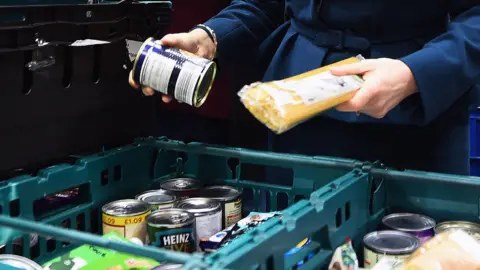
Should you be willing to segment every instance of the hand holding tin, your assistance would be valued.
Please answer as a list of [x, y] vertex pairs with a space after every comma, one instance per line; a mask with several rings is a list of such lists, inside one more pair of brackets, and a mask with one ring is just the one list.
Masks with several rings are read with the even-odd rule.
[[135, 60], [134, 67], [130, 75], [129, 82], [131, 86], [137, 89], [141, 87], [143, 92], [147, 96], [152, 96], [157, 91], [162, 93], [162, 101], [169, 103], [174, 97], [177, 101], [186, 103], [195, 107], [200, 107], [204, 102], [208, 94], [214, 79], [216, 72], [216, 64], [208, 59], [213, 59], [216, 53], [216, 44], [203, 29], [195, 29], [188, 33], [170, 34], [158, 41], [153, 39], [148, 39], [142, 46]]

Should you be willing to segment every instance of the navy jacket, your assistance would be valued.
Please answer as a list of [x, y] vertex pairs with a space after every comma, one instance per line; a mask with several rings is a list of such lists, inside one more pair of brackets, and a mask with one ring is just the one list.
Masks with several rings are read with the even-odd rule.
[[466, 108], [472, 99], [469, 95], [477, 89], [476, 83], [480, 81], [480, 7], [478, 0], [342, 0], [234, 0], [232, 4], [206, 23], [217, 35], [220, 60], [224, 59], [228, 60], [242, 52], [247, 52], [252, 57], [256, 57], [257, 52], [269, 62], [263, 80], [280, 79], [295, 75], [360, 53], [369, 58], [386, 57], [400, 59], [410, 67], [419, 87], [419, 93], [408, 98], [393, 110], [383, 119], [377, 120], [364, 115], [358, 116], [353, 113], [343, 113], [332, 110], [326, 113], [329, 117], [350, 122], [363, 122], [426, 125], [443, 113], [456, 107]]

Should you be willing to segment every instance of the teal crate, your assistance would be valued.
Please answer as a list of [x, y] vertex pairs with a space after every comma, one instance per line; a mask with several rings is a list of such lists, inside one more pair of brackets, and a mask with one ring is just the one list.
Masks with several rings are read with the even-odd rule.
[[[284, 261], [282, 255], [313, 230], [323, 226], [322, 231], [307, 250], [319, 253], [307, 263], [315, 266], [329, 256], [331, 250], [355, 225], [346, 225], [334, 231], [329, 229], [339, 221], [338, 211], [348, 211], [351, 220], [366, 220], [367, 216], [362, 214], [361, 208], [368, 202], [353, 201], [339, 209], [330, 207], [340, 199], [332, 198], [330, 203], [324, 201], [323, 197], [333, 195], [347, 183], [355, 183], [360, 191], [368, 182], [368, 175], [361, 172], [362, 163], [353, 160], [280, 154], [204, 145], [196, 143], [185, 144], [170, 140], [147, 138], [127, 146], [82, 158], [73, 165], [61, 164], [41, 170], [36, 176], [20, 176], [0, 183], [0, 225], [0, 243], [3, 253], [12, 253], [31, 258], [40, 263], [44, 262], [63, 253], [80, 244], [93, 244], [163, 261], [185, 263], [185, 269], [233, 269], [275, 262], [275, 269], [289, 269], [306, 256], [303, 252]], [[281, 209], [279, 198], [285, 198], [289, 206], [282, 220], [267, 222], [237, 242], [242, 247], [227, 254], [228, 249], [206, 257], [199, 254], [191, 255], [149, 247], [142, 247], [107, 241], [93, 234], [101, 231], [100, 207], [107, 202], [131, 197], [165, 179], [181, 176], [193, 176], [209, 184], [223, 183], [243, 188], [245, 194], [252, 195], [245, 199], [259, 206], [264, 191], [269, 195], [269, 210]], [[293, 173], [292, 186], [279, 186], [245, 179], [245, 168], [253, 165], [267, 167], [280, 167], [290, 169]], [[34, 205], [45, 196], [78, 187], [81, 195], [78, 200], [46, 212], [39, 210]], [[29, 235], [23, 232], [40, 234], [39, 245], [29, 247]], [[20, 241], [22, 248], [14, 245], [13, 241]], [[328, 185], [327, 191], [320, 189]], [[272, 243], [281, 243], [277, 245], [267, 246]], [[55, 238], [47, 240], [46, 235]]]
[[[294, 262], [283, 259], [282, 254], [301, 237], [311, 236], [316, 243], [296, 255], [295, 261], [306, 257], [313, 251], [316, 255], [305, 263], [301, 269], [327, 269], [333, 250], [350, 238], [361, 261], [363, 257], [362, 242], [363, 236], [367, 233], [381, 228], [381, 219], [388, 214], [398, 212], [409, 212], [427, 215], [439, 222], [455, 220], [480, 222], [480, 178], [413, 171], [396, 171], [384, 169], [367, 169], [368, 174], [357, 172], [357, 177], [348, 177], [340, 178], [312, 193], [309, 200], [300, 202], [286, 210], [284, 220], [273, 220], [255, 230], [240, 241], [233, 243], [207, 258], [213, 266], [235, 269], [246, 269], [253, 265], [244, 263], [244, 258], [262, 263], [251, 269], [279, 269], [291, 267]], [[257, 252], [260, 250], [269, 250], [269, 252]]]

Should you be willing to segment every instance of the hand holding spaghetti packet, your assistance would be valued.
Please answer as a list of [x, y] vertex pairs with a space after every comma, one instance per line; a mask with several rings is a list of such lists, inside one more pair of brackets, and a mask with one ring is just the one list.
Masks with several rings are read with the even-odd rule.
[[333, 67], [356, 63], [364, 60], [362, 56], [357, 56], [317, 69], [292, 77], [282, 80], [263, 83], [255, 83], [244, 87], [238, 94], [244, 106], [261, 122], [274, 132], [280, 134], [309, 119], [324, 111], [335, 107], [349, 100], [354, 96], [356, 91], [361, 88], [363, 84], [363, 79], [359, 76], [355, 75], [335, 76], [329, 71]]
[[173, 98], [180, 102], [188, 104], [195, 107], [200, 107], [204, 102], [207, 97], [216, 74], [216, 64], [212, 60], [216, 53], [216, 43], [205, 30], [196, 28], [189, 33], [171, 34], [167, 35], [160, 40], [155, 40], [151, 38], [145, 41], [137, 55], [134, 65], [129, 77], [129, 82], [131, 86], [137, 89], [141, 87], [143, 92], [147, 96], [151, 96], [156, 92], [161, 92], [163, 102], [170, 102]]

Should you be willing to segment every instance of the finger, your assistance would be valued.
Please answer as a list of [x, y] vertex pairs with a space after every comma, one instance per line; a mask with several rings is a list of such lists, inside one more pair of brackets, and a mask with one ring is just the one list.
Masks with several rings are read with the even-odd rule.
[[333, 75], [339, 76], [352, 75], [360, 75], [365, 73], [374, 69], [375, 65], [375, 61], [369, 60], [364, 60], [363, 62], [345, 65], [340, 66], [331, 68], [330, 71]]
[[150, 96], [154, 95], [154, 90], [152, 88], [148, 87], [142, 87], [142, 91], [145, 96]]
[[171, 102], [173, 98], [171, 96], [163, 95], [162, 97], [162, 101], [166, 103], [167, 103]]
[[137, 89], [141, 87], [133, 80], [133, 74], [134, 73], [130, 72], [129, 77], [129, 83], [132, 87]]
[[160, 40], [161, 45], [178, 48], [181, 49], [194, 53], [197, 51], [191, 51], [194, 50], [193, 46], [188, 41], [187, 37], [183, 34], [168, 34]]
[[363, 86], [355, 95], [352, 99], [344, 103], [343, 103], [336, 107], [338, 111], [347, 112], [358, 112], [362, 110], [373, 98], [375, 94], [375, 90], [373, 86], [370, 86], [367, 82], [369, 81], [366, 81], [366, 82]]

